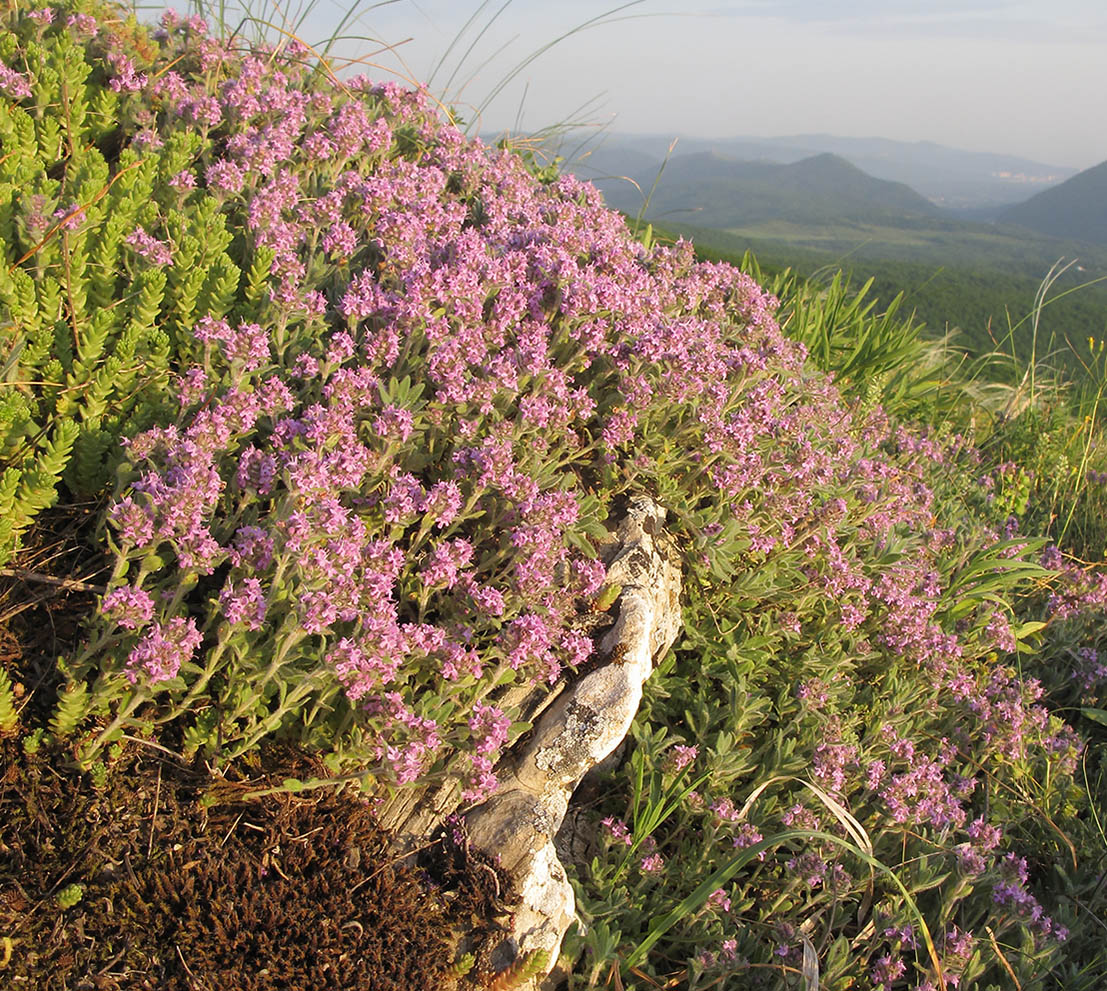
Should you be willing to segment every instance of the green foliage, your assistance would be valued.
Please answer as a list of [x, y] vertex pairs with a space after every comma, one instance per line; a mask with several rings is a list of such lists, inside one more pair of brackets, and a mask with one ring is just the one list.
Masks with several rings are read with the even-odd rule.
[[66, 886], [55, 895], [55, 902], [58, 907], [63, 910], [75, 907], [82, 900], [84, 893], [84, 886], [78, 883], [71, 883]]
[[219, 714], [215, 708], [209, 708], [196, 714], [191, 725], [185, 729], [183, 753], [188, 758], [205, 749], [212, 742], [219, 727], [220, 719]]
[[[107, 51], [122, 44], [147, 53], [155, 50], [145, 32], [110, 15], [103, 22], [121, 33], [115, 41], [105, 25], [95, 40], [83, 40], [64, 26], [64, 13], [44, 32], [14, 7], [4, 15], [6, 43], [34, 81], [31, 99], [0, 98], [0, 317], [11, 343], [0, 357], [0, 564], [10, 559], [36, 515], [55, 502], [62, 487], [79, 497], [104, 492], [122, 456], [121, 438], [165, 417], [164, 399], [171, 363], [195, 349], [189, 331], [200, 314], [263, 317], [272, 254], [240, 258], [216, 198], [175, 185], [177, 178], [201, 168], [209, 154], [199, 134], [180, 130], [161, 145], [143, 142], [131, 115], [142, 112], [131, 96], [111, 90]], [[139, 228], [171, 253], [169, 262], [128, 242]], [[241, 289], [243, 267], [250, 272]]]
[[471, 953], [465, 953], [455, 963], [452, 968], [451, 975], [457, 978], [461, 978], [467, 975], [471, 971], [475, 964], [476, 960], [475, 955]]
[[0, 667], [0, 737], [10, 736], [15, 732], [18, 722], [18, 713], [15, 707], [15, 696], [12, 683], [8, 673]]
[[[733, 579], [726, 603], [698, 589], [686, 606], [684, 637], [647, 687], [625, 779], [605, 782], [608, 799], [597, 814], [626, 818], [628, 838], [613, 837], [578, 881], [578, 903], [589, 928], [570, 944], [591, 957], [574, 988], [599, 986], [616, 970], [648, 973], [651, 946], [666, 959], [687, 959], [688, 988], [711, 987], [750, 966], [765, 975], [775, 961], [820, 974], [820, 986], [843, 989], [868, 979], [881, 958], [862, 956], [870, 943], [836, 934], [835, 918], [861, 934], [894, 921], [914, 928], [916, 970], [937, 986], [936, 960], [964, 986], [1006, 986], [1013, 972], [1023, 987], [1098, 987], [1104, 973], [1103, 955], [1094, 945], [1103, 900], [1094, 866], [1102, 854], [1103, 746], [1087, 764], [1094, 781], [1082, 789], [1042, 750], [987, 751], [977, 736], [959, 732], [965, 716], [936, 682], [900, 660], [882, 661], [877, 639], [844, 633], [823, 600], [778, 557], [772, 571], [763, 564]], [[1065, 387], [1044, 361], [1032, 372], [1024, 363], [1004, 376], [1011, 385], [981, 381], [981, 365], [927, 342], [893, 305], [884, 315], [842, 275], [806, 281], [787, 270], [769, 278], [748, 255], [741, 264], [780, 298], [780, 317], [859, 410], [882, 406], [896, 426], [884, 448], [889, 458], [919, 448], [918, 477], [933, 494], [931, 528], [949, 544], [931, 565], [940, 594], [932, 618], [973, 643], [980, 697], [996, 692], [1029, 713], [1059, 742], [1074, 711], [1073, 660], [1106, 655], [1101, 612], [1060, 625], [1040, 609], [1054, 575], [1036, 561], [1050, 536], [1068, 549], [1087, 548], [1085, 502], [1098, 494], [1103, 447], [1096, 422], [1103, 394], [1098, 342], [1090, 342], [1082, 388]], [[955, 740], [963, 774], [978, 781], [973, 807], [1007, 826], [1010, 844], [1039, 866], [1040, 890], [1049, 894], [1055, 922], [1074, 930], [1065, 949], [1030, 940], [993, 919], [969, 956], [950, 955], [945, 926], [982, 932], [1000, 867], [974, 880], [957, 861], [956, 831], [898, 826], [880, 814], [875, 787], [825, 794], [806, 806], [834, 828], [822, 834], [789, 832], [786, 825], [829, 754], [842, 747], [856, 770], [889, 759], [878, 741], [889, 738], [917, 741]], [[996, 668], [1004, 654], [988, 648], [994, 629], [1009, 626], [1014, 659], [1049, 687], [1044, 708], [1029, 708], [1033, 687], [1015, 703], [1013, 668]], [[917, 535], [904, 534], [872, 557], [873, 577], [886, 582], [907, 559]], [[694, 768], [675, 776], [670, 757], [685, 740], [700, 748]], [[837, 886], [825, 876], [810, 886], [796, 872], [805, 862], [844, 871]], [[1101, 689], [1081, 709], [1096, 738], [1107, 698]], [[641, 865], [650, 850], [665, 858], [664, 885]], [[1011, 526], [1042, 537], [980, 540]], [[717, 851], [733, 839], [742, 849], [729, 859]], [[693, 783], [694, 802], [672, 800]], [[904, 948], [893, 941], [884, 947], [894, 956]]]
[[[754, 231], [737, 233], [668, 223], [670, 236], [682, 235], [693, 240], [702, 257], [740, 265], [747, 252], [753, 252], [764, 272], [775, 273], [788, 269], [817, 282], [819, 273], [843, 271], [857, 281], [872, 279], [872, 294], [884, 302], [903, 294], [903, 307], [913, 313], [925, 336], [941, 339], [953, 334], [956, 342], [973, 356], [981, 357], [999, 349], [1010, 351], [1010, 325], [1015, 324], [1015, 345], [1025, 352], [1032, 327], [1023, 317], [1032, 313], [1044, 273], [1060, 253], [1080, 253], [1081, 264], [1065, 271], [1042, 316], [1043, 341], [1053, 335], [1056, 361], [1072, 375], [1079, 374], [1081, 347], [1088, 336], [1102, 337], [1107, 323], [1107, 285], [1090, 275], [1107, 270], [1107, 252], [1087, 252], [1050, 240], [1028, 246], [1026, 255], [1014, 253], [1023, 243], [1015, 238], [1009, 251], [1004, 240], [994, 250], [981, 235], [949, 241], [931, 238], [934, 250], [924, 258], [898, 251], [895, 244], [879, 234], [859, 246], [855, 229], [837, 248], [816, 247], [797, 241], [761, 237]], [[1064, 294], [1081, 285], [1080, 292]]]
[[94, 761], [88, 769], [90, 783], [95, 790], [102, 791], [107, 787], [108, 779], [108, 772], [107, 765], [102, 761]]
[[959, 374], [963, 356], [939, 342], [927, 341], [913, 313], [904, 312], [904, 293], [895, 294], [886, 305], [881, 306], [879, 297], [870, 294], [875, 280], [871, 278], [857, 289], [844, 271], [818, 273], [807, 280], [789, 267], [770, 276], [751, 253], [746, 252], [739, 265], [782, 302], [778, 318], [789, 337], [804, 344], [817, 367], [834, 375], [835, 383], [845, 396], [869, 410], [878, 404], [891, 414], [904, 420], [918, 419], [922, 411], [932, 419], [936, 410], [951, 411], [966, 403], [966, 382]]
[[[632, 974], [655, 985], [681, 965], [688, 989], [716, 986], [743, 965], [783, 987], [797, 975], [837, 991], [871, 982], [884, 957], [903, 957], [908, 982], [941, 986], [946, 966], [966, 986], [1044, 987], [1043, 974], [1091, 990], [1103, 969], [1081, 904], [1102, 916], [1105, 896], [1082, 863], [1103, 848], [1105, 698], [1072, 685], [1074, 662], [1106, 646], [1089, 619], [1055, 620], [1043, 604], [1055, 573], [1037, 560], [1047, 536], [1083, 552], [1103, 539], [1103, 504], [1088, 477], [1101, 470], [1102, 347], [1093, 342], [1078, 403], [1011, 329], [1011, 364], [986, 383], [946, 343], [923, 340], [906, 298], [841, 274], [804, 280], [789, 270], [769, 278], [748, 255], [741, 264], [780, 298], [780, 323], [808, 349], [809, 363], [764, 327], [771, 322], [759, 294], [696, 305], [680, 294], [636, 324], [614, 302], [568, 316], [557, 307], [605, 264], [661, 284], [690, 263], [656, 248], [653, 228], [624, 256], [597, 241], [557, 262], [563, 271], [528, 302], [552, 361], [505, 398], [491, 388], [458, 419], [428, 383], [429, 335], [484, 324], [511, 293], [473, 280], [406, 314], [395, 355], [362, 381], [331, 327], [269, 300], [289, 287], [273, 276], [289, 259], [253, 245], [240, 200], [177, 182], [181, 174], [203, 175], [225, 133], [206, 123], [156, 141], [138, 139], [160, 110], [109, 86], [105, 52], [118, 38], [78, 44], [66, 29], [39, 30], [9, 11], [0, 57], [22, 46], [35, 94], [0, 102], [0, 320], [10, 332], [0, 359], [0, 560], [58, 494], [103, 493], [121, 460], [121, 440], [166, 416], [169, 377], [190, 368], [210, 390], [179, 388], [178, 436], [265, 394], [272, 407], [245, 427], [230, 418], [209, 478], [212, 560], [189, 563], [183, 534], [136, 537], [120, 523], [110, 588], [145, 595], [151, 614], [126, 621], [103, 608], [48, 721], [53, 743], [106, 716], [75, 746], [99, 788], [108, 770], [98, 757], [130, 732], [168, 736], [184, 755], [234, 759], [275, 734], [327, 752], [328, 768], [375, 786], [365, 762], [404, 743], [426, 779], [454, 773], [474, 738], [469, 707], [523, 677], [504, 655], [518, 602], [478, 619], [463, 585], [425, 580], [432, 546], [462, 534], [487, 592], [525, 575], [505, 537], [518, 520], [520, 498], [458, 472], [460, 504], [440, 526], [430, 508], [402, 509], [400, 479], [435, 485], [459, 438], [510, 440], [508, 459], [537, 494], [567, 496], [575, 513], [563, 572], [595, 555], [607, 509], [644, 490], [664, 504], [688, 566], [684, 635], [647, 687], [623, 778], [608, 781], [601, 811], [627, 820], [578, 880], [590, 985]], [[390, 674], [403, 718], [348, 693], [335, 675], [355, 619], [326, 616], [333, 574], [312, 567], [339, 555], [336, 506], [357, 532], [408, 557], [375, 595], [395, 607], [397, 637], [458, 634], [487, 669], [442, 684], [442, 658], [421, 649]], [[678, 385], [630, 344], [650, 339], [658, 317], [726, 331], [674, 359], [696, 366], [729, 349], [721, 398]], [[370, 464], [351, 482], [271, 490], [241, 468], [278, 436], [301, 468], [347, 444]], [[1007, 851], [1025, 853], [1049, 894], [1038, 893], [1082, 949], [1068, 957], [1025, 915], [995, 907]], [[528, 427], [523, 405], [569, 383], [592, 403], [579, 434]], [[266, 324], [256, 366], [192, 333], [205, 316]], [[353, 252], [372, 286], [399, 298], [404, 258], [378, 229]], [[416, 174], [434, 128], [395, 120], [394, 140], [383, 156], [400, 177]], [[347, 436], [328, 438], [324, 420], [297, 431], [351, 382], [365, 391]], [[348, 282], [350, 259], [319, 251], [304, 260], [305, 282], [333, 299]], [[962, 868], [973, 817], [1004, 825], [1004, 846], [976, 871]], [[467, 165], [444, 177], [471, 237], [489, 220], [468, 183]], [[285, 542], [266, 564], [245, 563], [236, 536], [268, 527]], [[347, 323], [358, 362], [386, 321], [373, 308]], [[190, 455], [165, 466], [158, 450], [135, 453], [119, 483], [155, 464], [164, 483]], [[533, 953], [491, 980], [494, 988], [521, 984], [549, 961]], [[301, 532], [304, 491], [333, 497], [323, 525]], [[577, 191], [536, 214], [552, 228], [588, 205]], [[626, 322], [626, 337], [584, 361], [583, 337]], [[173, 497], [132, 486], [134, 504], [171, 516]], [[1077, 743], [1062, 718], [1089, 731], [1083, 785], [1073, 775]], [[0, 734], [16, 730], [12, 689], [0, 675]], [[130, 27], [129, 51], [153, 72], [157, 46]], [[335, 178], [325, 161], [308, 163], [312, 198]], [[740, 454], [753, 482], [727, 481], [731, 438]], [[954, 925], [977, 933], [970, 954], [950, 949]], [[633, 360], [634, 391], [617, 391], [617, 360]], [[474, 336], [470, 341], [481, 389], [493, 378]], [[618, 587], [591, 590], [593, 609], [613, 607]], [[633, 407], [629, 441], [603, 437]], [[496, 459], [472, 446], [463, 459], [489, 473]], [[529, 158], [531, 177], [556, 188], [556, 172]], [[327, 782], [287, 778], [282, 790], [299, 793]], [[433, 748], [400, 726], [436, 728]], [[1025, 673], [1039, 672], [1049, 693], [1043, 702]], [[46, 740], [40, 728], [22, 742], [31, 753]], [[338, 567], [343, 583], [365, 563]], [[74, 905], [80, 885], [56, 896]]]
[[49, 725], [50, 731], [55, 738], [63, 738], [70, 735], [84, 720], [89, 712], [91, 704], [88, 687], [84, 682], [73, 682], [68, 685], [59, 699]]
[[488, 991], [510, 991], [523, 986], [528, 981], [537, 975], [544, 973], [549, 961], [550, 955], [548, 950], [534, 950], [522, 955], [510, 966], [505, 970], [496, 974], [488, 986]]
[[29, 755], [33, 755], [39, 752], [46, 736], [46, 727], [36, 727], [24, 736], [21, 744], [25, 754]]

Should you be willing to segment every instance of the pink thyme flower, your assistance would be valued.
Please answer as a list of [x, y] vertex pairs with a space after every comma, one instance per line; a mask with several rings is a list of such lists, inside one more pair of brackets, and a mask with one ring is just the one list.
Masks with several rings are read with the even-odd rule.
[[492, 794], [498, 787], [498, 780], [493, 772], [493, 763], [489, 757], [479, 754], [470, 755], [470, 772], [468, 778], [468, 786], [462, 790], [461, 797], [464, 802], [477, 802]]
[[147, 624], [153, 616], [154, 604], [153, 600], [147, 592], [129, 585], [123, 585], [108, 592], [104, 597], [100, 611], [106, 618], [114, 620], [121, 628], [135, 630]]
[[331, 226], [321, 239], [321, 247], [326, 252], [340, 258], [348, 258], [355, 252], [358, 243], [357, 234], [349, 224], [344, 222], [340, 222]]
[[463, 499], [461, 490], [455, 481], [439, 481], [432, 486], [427, 493], [423, 509], [425, 513], [434, 515], [436, 528], [442, 529], [450, 525], [457, 517], [462, 506]]
[[81, 13], [77, 13], [68, 16], [66, 24], [74, 28], [77, 33], [87, 35], [93, 38], [98, 32], [98, 25], [96, 20], [93, 16]]
[[602, 823], [611, 838], [628, 846], [632, 845], [632, 839], [627, 824], [621, 820], [610, 817], [602, 819]]
[[195, 175], [189, 170], [183, 170], [172, 177], [169, 181], [169, 185], [181, 192], [192, 190], [197, 187], [197, 181]]
[[[733, 846], [738, 849], [742, 849], [750, 847], [762, 841], [764, 836], [749, 823], [742, 823], [738, 828], [732, 842]], [[762, 850], [757, 855], [759, 860], [764, 861], [766, 858], [766, 851]]]
[[385, 407], [381, 414], [375, 418], [373, 425], [374, 431], [383, 439], [404, 442], [411, 436], [413, 429], [413, 414], [408, 410], [390, 405]]
[[724, 889], [720, 888], [712, 892], [708, 898], [707, 904], [724, 912], [728, 912], [731, 907], [731, 900]]
[[77, 230], [86, 219], [86, 215], [83, 207], [80, 204], [74, 203], [66, 208], [59, 208], [53, 215], [56, 220], [60, 221], [59, 227], [63, 230]]
[[220, 593], [219, 602], [224, 615], [230, 624], [244, 624], [247, 629], [254, 631], [261, 629], [267, 610], [267, 602], [259, 580], [255, 578], [247, 578], [239, 586], [229, 582]]
[[238, 528], [235, 534], [229, 556], [232, 564], [237, 567], [253, 569], [260, 572], [268, 568], [273, 559], [274, 548], [272, 539], [268, 531], [260, 527], [249, 525]]
[[698, 746], [676, 745], [670, 750], [666, 764], [668, 769], [674, 773], [679, 773], [692, 764], [698, 756]]
[[885, 991], [889, 991], [897, 979], [905, 973], [907, 964], [898, 956], [894, 958], [890, 955], [885, 955], [876, 959], [870, 976], [875, 987]]
[[193, 334], [197, 339], [206, 343], [219, 342], [222, 346], [222, 350], [228, 362], [240, 364], [244, 372], [255, 371], [269, 361], [271, 356], [269, 335], [259, 324], [242, 322], [233, 330], [226, 320], [216, 320], [206, 315], [198, 321], [193, 329]]
[[202, 635], [191, 617], [185, 618], [175, 617], [163, 625], [155, 621], [152, 628], [132, 650], [127, 659], [126, 676], [133, 685], [145, 676], [146, 683], [153, 685], [176, 677], [182, 664], [190, 660], [201, 643]]
[[157, 239], [147, 233], [142, 227], [138, 226], [124, 239], [126, 243], [134, 248], [138, 254], [155, 265], [162, 266], [169, 265], [172, 261], [172, 252], [168, 244]]
[[654, 853], [642, 858], [640, 862], [640, 867], [643, 872], [652, 874], [661, 872], [664, 867], [664, 860], [659, 853]]
[[32, 93], [30, 85], [25, 76], [1, 63], [0, 64], [0, 89], [16, 100], [30, 97]]
[[496, 588], [478, 583], [467, 574], [464, 578], [464, 588], [472, 599], [475, 606], [482, 612], [493, 617], [503, 616], [506, 606], [503, 594]]
[[130, 58], [120, 53], [112, 53], [108, 54], [108, 60], [117, 75], [109, 81], [110, 88], [116, 92], [134, 92], [142, 89], [148, 81], [148, 76], [143, 73], [137, 73], [133, 62]]
[[474, 703], [473, 714], [467, 723], [478, 754], [488, 755], [496, 751], [506, 743], [512, 721], [499, 709], [494, 706], [483, 704], [479, 702]]
[[205, 178], [209, 187], [224, 192], [232, 194], [241, 192], [245, 185], [245, 176], [239, 166], [229, 160], [219, 160], [208, 167], [205, 174]]
[[473, 546], [468, 540], [458, 539], [445, 541], [433, 549], [419, 574], [426, 587], [443, 586], [451, 589], [457, 584], [461, 570], [467, 567], [473, 556]]
[[319, 371], [319, 365], [317, 359], [308, 353], [304, 352], [297, 356], [294, 362], [291, 373], [294, 378], [307, 380], [315, 377]]
[[115, 504], [109, 511], [109, 518], [119, 531], [121, 543], [139, 548], [146, 546], [153, 538], [155, 521], [149, 508], [138, 504], [130, 495]]

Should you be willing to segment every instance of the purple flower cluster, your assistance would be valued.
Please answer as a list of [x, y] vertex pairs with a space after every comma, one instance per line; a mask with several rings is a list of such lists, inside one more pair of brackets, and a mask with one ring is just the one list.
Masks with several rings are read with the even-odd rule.
[[121, 585], [111, 590], [104, 596], [100, 610], [101, 614], [123, 628], [129, 630], [135, 630], [149, 623], [154, 614], [154, 602], [147, 592], [129, 585]]
[[260, 582], [257, 578], [246, 578], [239, 587], [229, 583], [220, 594], [219, 603], [223, 613], [228, 622], [235, 624], [240, 623], [245, 625], [248, 630], [261, 630], [267, 611], [267, 601]]
[[202, 640], [202, 635], [191, 618], [173, 617], [165, 625], [156, 621], [130, 652], [126, 662], [126, 675], [133, 684], [141, 680], [151, 685], [177, 677], [182, 664], [192, 659]]
[[[810, 736], [788, 767], [860, 818], [876, 841], [938, 845], [968, 884], [991, 885], [1001, 870], [1000, 839], [971, 817], [989, 776], [1017, 763], [1071, 764], [1078, 742], [1051, 722], [1032, 684], [987, 657], [1016, 647], [1008, 618], [985, 596], [966, 613], [950, 589], [968, 554], [1002, 542], [950, 516], [937, 493], [942, 471], [982, 471], [965, 438], [910, 433], [881, 413], [852, 410], [775, 321], [777, 301], [732, 266], [696, 263], [689, 244], [643, 248], [591, 187], [567, 176], [537, 184], [519, 158], [468, 140], [438, 121], [424, 94], [358, 79], [331, 85], [294, 45], [241, 55], [194, 20], [164, 15], [157, 56], [137, 63], [105, 41], [104, 79], [137, 112], [128, 153], [201, 144], [164, 171], [158, 193], [126, 239], [134, 269], [163, 268], [171, 294], [190, 282], [190, 248], [174, 227], [173, 210], [201, 202], [234, 232], [235, 272], [210, 273], [195, 308], [174, 311], [175, 344], [194, 360], [174, 369], [175, 418], [130, 440], [131, 480], [108, 511], [122, 559], [99, 620], [122, 649], [126, 678], [140, 687], [179, 679], [215, 694], [224, 747], [283, 731], [390, 786], [457, 778], [464, 801], [478, 801], [497, 787], [496, 766], [516, 719], [520, 682], [538, 691], [587, 661], [593, 646], [575, 619], [607, 577], [597, 549], [603, 521], [629, 490], [659, 494], [699, 588], [736, 602], [734, 656], [757, 625], [773, 653], [763, 666], [790, 670], [776, 705]], [[844, 899], [860, 885], [819, 846], [750, 861], [765, 887], [788, 884], [798, 899]], [[761, 831], [742, 817], [735, 776], [722, 776], [688, 804], [726, 857], [763, 841]], [[857, 971], [882, 988], [902, 984], [914, 934], [882, 920]], [[604, 830], [619, 847], [634, 847], [635, 882], [649, 888], [678, 868], [680, 853], [607, 817]], [[672, 777], [750, 752], [734, 735], [724, 747], [670, 745], [657, 770]], [[801, 830], [839, 829], [824, 809], [799, 805], [793, 784], [759, 820]], [[994, 905], [1045, 933], [1019, 872], [996, 881]], [[1059, 619], [1107, 600], [1098, 579], [1074, 572], [1053, 605]], [[935, 712], [953, 713], [980, 732], [917, 732]], [[737, 960], [738, 941], [713, 933], [713, 965]], [[43, 200], [40, 226], [84, 221]], [[783, 922], [784, 956], [797, 963], [799, 931]], [[732, 892], [714, 892], [709, 917], [729, 912]], [[27, 87], [22, 75], [0, 66], [0, 88]], [[902, 707], [890, 682], [924, 686]], [[957, 960], [965, 940], [954, 930], [942, 953]], [[1030, 552], [1011, 544], [994, 556], [1018, 560]], [[67, 30], [93, 35], [98, 25], [74, 20]], [[993, 490], [1019, 481], [1002, 473], [989, 480]], [[219, 302], [216, 283], [237, 286]]]
[[18, 99], [29, 98], [32, 94], [30, 85], [26, 77], [22, 74], [1, 63], [0, 64], [0, 89], [9, 96]]
[[900, 737], [890, 725], [885, 725], [883, 734], [888, 748], [888, 760], [875, 761], [868, 766], [868, 785], [877, 792], [893, 822], [914, 825], [926, 823], [940, 830], [963, 825], [967, 817], [963, 803], [973, 791], [976, 782], [971, 778], [964, 778], [950, 772], [949, 767], [957, 758], [957, 750], [942, 740], [934, 756], [921, 751], [912, 740]]
[[145, 259], [158, 266], [165, 266], [172, 263], [172, 252], [168, 244], [152, 237], [140, 225], [125, 238], [125, 242], [134, 248]]
[[1000, 863], [1002, 878], [993, 887], [993, 899], [996, 904], [1006, 907], [1025, 921], [1032, 930], [1043, 936], [1050, 936], [1062, 943], [1068, 936], [1068, 930], [1062, 926], [1055, 926], [1038, 901], [1027, 889], [1028, 871], [1026, 860], [1009, 852]]
[[609, 817], [602, 820], [602, 824], [605, 831], [611, 839], [628, 847], [632, 845], [633, 841], [626, 823], [621, 820]]
[[694, 745], [690, 746], [684, 745], [675, 745], [669, 753], [667, 760], [667, 768], [674, 773], [680, 773], [695, 762], [698, 755], [698, 747]]
[[1036, 703], [1042, 698], [1042, 686], [1036, 679], [1019, 677], [1010, 667], [996, 667], [980, 682], [961, 675], [948, 680], [948, 689], [976, 719], [973, 740], [984, 743], [992, 754], [1009, 761], [1025, 759], [1032, 754], [1048, 755], [1059, 769], [1070, 771], [1075, 765], [1082, 747], [1081, 741], [1069, 727], [1060, 724], [1045, 707]]
[[131, 58], [120, 53], [113, 52], [108, 54], [108, 60], [114, 72], [114, 77], [109, 82], [110, 88], [116, 92], [133, 92], [143, 89], [148, 81], [148, 76], [144, 73], [138, 73]]
[[233, 365], [238, 365], [244, 372], [255, 371], [271, 359], [269, 335], [257, 324], [242, 322], [233, 330], [225, 320], [216, 320], [206, 316], [199, 320], [192, 331], [196, 339], [206, 344], [217, 343], [221, 347], [226, 361]]
[[1050, 594], [1047, 606], [1048, 613], [1059, 620], [1071, 619], [1085, 615], [1092, 616], [1107, 612], [1107, 572], [1085, 570], [1075, 566], [1063, 567], [1058, 551], [1054, 548], [1046, 552], [1046, 558], [1063, 569], [1054, 591]]

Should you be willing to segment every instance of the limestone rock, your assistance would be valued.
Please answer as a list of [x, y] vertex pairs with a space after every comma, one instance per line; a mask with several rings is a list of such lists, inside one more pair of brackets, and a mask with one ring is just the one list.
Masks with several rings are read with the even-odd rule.
[[526, 746], [509, 767], [499, 766], [500, 787], [491, 797], [465, 814], [470, 843], [488, 853], [498, 855], [501, 865], [516, 877], [522, 902], [514, 914], [510, 939], [520, 955], [538, 950], [549, 950], [551, 965], [556, 961], [565, 932], [575, 917], [575, 898], [553, 843], [572, 794], [584, 775], [617, 748], [625, 737], [641, 701], [643, 685], [655, 662], [669, 649], [679, 632], [681, 576], [679, 558], [663, 530], [665, 511], [649, 498], [634, 499], [617, 533], [618, 551], [608, 567], [608, 581], [623, 587], [617, 603], [617, 620], [598, 645], [605, 663], [566, 688], [541, 715]]

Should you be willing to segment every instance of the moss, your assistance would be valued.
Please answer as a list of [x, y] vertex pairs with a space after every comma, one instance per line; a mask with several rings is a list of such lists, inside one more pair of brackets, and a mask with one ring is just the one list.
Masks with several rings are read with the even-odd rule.
[[[310, 799], [284, 794], [204, 808], [200, 800], [210, 778], [145, 754], [119, 760], [110, 768], [101, 791], [91, 789], [53, 753], [26, 756], [14, 741], [3, 741], [0, 816], [0, 932], [12, 938], [12, 953], [3, 973], [6, 987], [51, 991], [74, 988], [269, 991], [293, 988], [380, 991], [427, 991], [464, 986], [456, 973], [457, 932], [475, 934], [479, 960], [503, 928], [480, 920], [505, 909], [497, 895], [507, 882], [495, 868], [453, 845], [438, 843], [424, 854], [424, 867], [404, 866], [386, 855], [386, 839], [367, 804], [354, 794], [319, 793]], [[303, 758], [269, 751], [263, 759], [266, 781], [302, 769]], [[77, 886], [83, 891], [79, 902], [64, 896]]]

